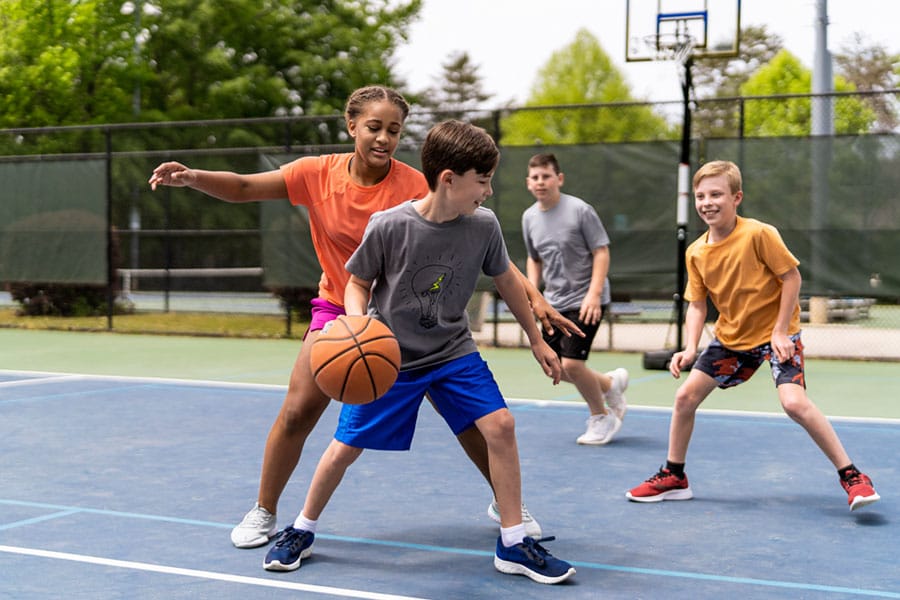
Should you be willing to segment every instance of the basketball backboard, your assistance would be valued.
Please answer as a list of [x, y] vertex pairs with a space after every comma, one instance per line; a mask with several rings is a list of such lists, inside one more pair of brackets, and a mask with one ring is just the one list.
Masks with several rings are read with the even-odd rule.
[[712, 57], [729, 57], [738, 55], [740, 36], [740, 0], [626, 0], [626, 62], [650, 61], [676, 58], [690, 46], [690, 55], [695, 58]]

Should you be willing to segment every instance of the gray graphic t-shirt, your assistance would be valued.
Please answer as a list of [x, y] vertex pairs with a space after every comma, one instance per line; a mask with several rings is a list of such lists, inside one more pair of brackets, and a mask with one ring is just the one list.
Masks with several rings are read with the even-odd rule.
[[360, 245], [346, 264], [347, 270], [362, 279], [375, 281], [368, 313], [386, 323], [399, 339], [402, 357], [402, 371], [443, 363], [478, 350], [469, 329], [466, 306], [475, 289], [481, 272], [491, 277], [503, 274], [509, 267], [509, 258], [499, 224], [493, 212], [481, 206], [472, 216], [462, 216], [447, 223], [435, 223], [424, 219], [416, 210], [413, 201], [376, 213], [371, 217]]

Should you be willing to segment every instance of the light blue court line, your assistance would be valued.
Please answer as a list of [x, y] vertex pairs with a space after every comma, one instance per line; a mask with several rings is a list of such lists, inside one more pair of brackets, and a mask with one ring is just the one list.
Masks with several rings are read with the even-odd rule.
[[[155, 521], [219, 528], [232, 529], [232, 525], [206, 521], [137, 513], [99, 509], [34, 502], [0, 499], [0, 505], [18, 506], [32, 508], [51, 509], [61, 511], [42, 520], [75, 514], [89, 514]], [[16, 526], [24, 526], [35, 519], [17, 522]], [[13, 524], [0, 525], [0, 530], [12, 528]]]
[[61, 518], [82, 512], [82, 511], [75, 509], [70, 509], [50, 514], [5, 524], [0, 524], [0, 531], [12, 529]]
[[[583, 568], [659, 577], [668, 577], [740, 585], [747, 585], [815, 592], [839, 593], [857, 596], [900, 599], [900, 592], [833, 586], [804, 582], [796, 582], [716, 575], [698, 572], [692, 572], [624, 566], [590, 562], [570, 561], [573, 566]], [[224, 529], [231, 529], [233, 525], [206, 521], [106, 510], [66, 506], [51, 504], [0, 499], [0, 504], [58, 510], [54, 514], [0, 526], [0, 530], [51, 519], [81, 513], [175, 523]], [[334, 541], [344, 543], [372, 545], [376, 546], [468, 556], [493, 557], [494, 551], [476, 550], [444, 546], [371, 539], [367, 538], [316, 533], [317, 539]]]

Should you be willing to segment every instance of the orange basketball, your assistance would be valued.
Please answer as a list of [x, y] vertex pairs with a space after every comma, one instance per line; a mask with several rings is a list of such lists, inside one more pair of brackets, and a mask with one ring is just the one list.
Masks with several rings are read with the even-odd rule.
[[313, 344], [310, 357], [312, 373], [319, 388], [330, 397], [347, 404], [364, 404], [374, 401], [388, 391], [397, 378], [401, 362], [401, 355], [398, 342], [388, 327], [376, 319], [366, 316], [340, 316], [334, 321], [329, 329], [321, 333]]

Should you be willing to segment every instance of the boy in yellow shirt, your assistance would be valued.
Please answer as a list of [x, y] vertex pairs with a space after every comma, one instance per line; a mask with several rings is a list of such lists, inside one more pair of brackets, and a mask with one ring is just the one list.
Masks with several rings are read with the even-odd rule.
[[[669, 370], [676, 378], [697, 359], [686, 380], [677, 390], [670, 424], [667, 463], [651, 478], [626, 493], [627, 499], [638, 502], [691, 499], [693, 495], [683, 470], [697, 408], [716, 387], [727, 388], [747, 382], [765, 360], [769, 361], [781, 405], [788, 416], [803, 427], [837, 470], [852, 511], [880, 500], [869, 477], [855, 467], [829, 421], [806, 394], [800, 324], [799, 292], [801, 285], [799, 262], [787, 248], [775, 227], [737, 214], [737, 209], [743, 199], [741, 173], [736, 164], [726, 161], [713, 161], [702, 166], [693, 177], [695, 208], [709, 230], [689, 246], [686, 252], [688, 280], [684, 297], [689, 303], [686, 316], [686, 346], [672, 357]], [[715, 325], [715, 339], [697, 358], [698, 346], [707, 310], [707, 295], [720, 313]]]

